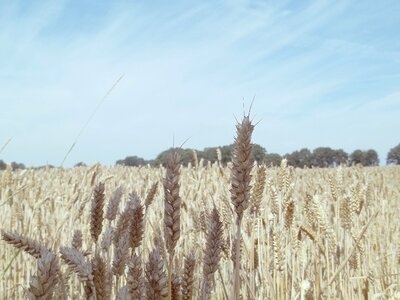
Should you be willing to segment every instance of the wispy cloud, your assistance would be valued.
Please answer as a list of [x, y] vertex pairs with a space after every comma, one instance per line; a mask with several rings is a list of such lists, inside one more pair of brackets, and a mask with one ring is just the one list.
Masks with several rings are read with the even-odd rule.
[[[172, 144], [172, 136], [182, 139], [192, 136], [188, 146], [199, 148], [230, 143], [233, 135], [233, 114], [240, 114], [243, 100], [248, 104], [256, 94], [255, 113], [263, 120], [257, 129], [256, 140], [270, 151], [284, 153], [301, 147], [334, 146], [350, 151], [358, 147], [376, 148], [382, 156], [396, 142], [397, 135], [391, 128], [400, 125], [396, 116], [400, 59], [400, 6], [396, 0], [378, 8], [375, 2], [323, 1], [306, 3], [280, 1], [274, 4], [261, 1], [231, 1], [177, 2], [173, 4], [123, 1], [109, 2], [48, 1], [39, 3], [11, 2], [0, 9], [0, 100], [1, 106], [0, 139], [14, 138], [2, 155], [6, 161], [16, 160], [30, 164], [59, 163], [86, 119], [106, 91], [122, 73], [126, 76], [90, 124], [69, 159], [69, 165], [79, 161], [113, 163], [116, 159], [134, 154], [150, 159]], [[353, 126], [363, 131], [351, 130]]]

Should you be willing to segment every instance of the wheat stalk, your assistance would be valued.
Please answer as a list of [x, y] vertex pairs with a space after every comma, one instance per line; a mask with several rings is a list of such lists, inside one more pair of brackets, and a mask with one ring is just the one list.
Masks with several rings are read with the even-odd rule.
[[169, 255], [168, 268], [168, 299], [172, 299], [172, 277], [173, 261], [176, 245], [180, 236], [180, 217], [181, 199], [179, 194], [180, 186], [179, 180], [180, 176], [180, 157], [177, 151], [175, 150], [168, 155], [166, 166], [166, 175], [163, 182], [164, 190], [164, 236], [166, 248]]
[[240, 296], [240, 251], [241, 229], [241, 224], [244, 211], [248, 208], [251, 188], [251, 174], [253, 163], [251, 138], [254, 127], [250, 120], [249, 115], [245, 115], [242, 120], [242, 122], [236, 125], [237, 135], [235, 139], [232, 161], [231, 190], [231, 200], [237, 216], [236, 221], [237, 228], [235, 249], [236, 253], [234, 279], [234, 287], [232, 293], [232, 299], [238, 300]]

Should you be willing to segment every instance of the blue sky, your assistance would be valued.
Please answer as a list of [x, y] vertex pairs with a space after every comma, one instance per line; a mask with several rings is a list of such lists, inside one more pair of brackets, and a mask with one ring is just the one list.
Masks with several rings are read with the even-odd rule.
[[136, 155], [149, 159], [171, 146], [174, 138], [176, 145], [190, 137], [185, 146], [199, 149], [233, 143], [235, 116], [241, 117], [243, 105], [248, 108], [254, 96], [253, 114], [256, 121], [261, 121], [256, 127], [253, 140], [272, 152], [283, 154], [305, 147], [312, 149], [321, 146], [341, 148], [348, 152], [358, 149], [376, 149], [384, 162], [389, 149], [400, 143], [400, 1], [143, 1], [2, 1], [0, 8], [0, 145], [13, 138], [0, 155], [5, 162], [18, 161], [29, 165], [60, 164], [81, 129], [106, 92], [121, 75], [126, 74], [100, 107], [82, 134], [66, 162], [69, 167], [77, 162], [113, 164], [117, 160], [129, 155]]

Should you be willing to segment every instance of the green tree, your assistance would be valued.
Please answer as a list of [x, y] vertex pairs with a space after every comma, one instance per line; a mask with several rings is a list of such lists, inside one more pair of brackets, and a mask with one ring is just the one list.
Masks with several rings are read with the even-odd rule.
[[311, 166], [311, 162], [312, 154], [310, 150], [306, 148], [300, 149], [302, 150], [292, 152], [292, 153], [286, 155], [286, 159], [287, 159], [289, 165], [300, 168], [307, 167]]
[[0, 170], [5, 170], [7, 166], [7, 164], [2, 160], [0, 160]]
[[217, 161], [217, 149], [219, 148], [221, 152], [221, 161], [224, 165], [231, 161], [232, 158], [233, 144], [229, 145], [226, 145], [218, 147], [210, 147], [206, 148], [202, 151], [199, 152], [198, 156], [203, 158], [208, 161], [212, 163], [216, 161]]
[[315, 149], [314, 150], [312, 154], [311, 164], [314, 166], [321, 167], [330, 167], [334, 166], [334, 150], [328, 147], [319, 147]]
[[363, 151], [358, 149], [354, 151], [350, 154], [350, 163], [353, 164], [362, 164], [363, 162]]
[[337, 149], [339, 150], [335, 150], [334, 157], [334, 161], [336, 165], [344, 164], [348, 162], [349, 157], [347, 153], [343, 150], [341, 149]]
[[13, 171], [20, 169], [24, 169], [26, 168], [24, 164], [21, 163], [11, 162], [11, 166]]
[[279, 166], [281, 163], [282, 159], [281, 155], [280, 155], [276, 153], [267, 153], [265, 156], [264, 161], [267, 166]]
[[334, 167], [347, 162], [348, 158], [348, 154], [344, 151], [341, 149], [336, 150], [329, 147], [321, 147], [314, 149], [311, 159], [311, 164], [312, 166], [323, 167]]
[[379, 160], [378, 155], [376, 151], [372, 149], [365, 151], [358, 149], [354, 151], [353, 151], [350, 156], [350, 163], [353, 164], [360, 164], [364, 166], [375, 166], [379, 164]]
[[263, 163], [265, 159], [266, 153], [266, 149], [258, 144], [253, 144], [253, 154], [254, 160], [258, 163]]
[[365, 160], [366, 166], [375, 166], [379, 165], [379, 159], [378, 154], [375, 150], [371, 149], [370, 149], [365, 152]]
[[117, 160], [116, 164], [119, 165], [129, 166], [136, 167], [146, 165], [146, 161], [144, 159], [137, 156], [129, 156], [122, 160]]
[[388, 153], [387, 158], [387, 164], [391, 164], [400, 165], [400, 144], [398, 144], [398, 145], [391, 149], [390, 150]]

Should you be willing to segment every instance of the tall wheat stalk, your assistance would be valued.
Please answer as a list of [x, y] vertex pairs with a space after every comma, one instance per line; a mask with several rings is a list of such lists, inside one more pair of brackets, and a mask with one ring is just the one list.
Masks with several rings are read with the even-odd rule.
[[251, 138], [254, 127], [251, 122], [249, 115], [244, 115], [242, 122], [237, 124], [236, 127], [237, 135], [235, 139], [232, 161], [231, 190], [231, 200], [235, 209], [236, 215], [236, 241], [234, 246], [235, 248], [234, 273], [234, 286], [232, 292], [232, 299], [240, 299], [240, 259], [241, 255], [240, 251], [241, 231], [241, 225], [244, 212], [249, 206], [251, 187], [250, 183], [252, 178], [251, 173], [253, 165], [252, 149]]
[[164, 235], [165, 243], [168, 254], [168, 299], [172, 299], [172, 275], [174, 254], [176, 245], [180, 236], [180, 215], [181, 199], [179, 193], [180, 185], [179, 181], [180, 175], [180, 157], [177, 151], [173, 150], [167, 158], [166, 171], [166, 175], [163, 182], [164, 190]]

